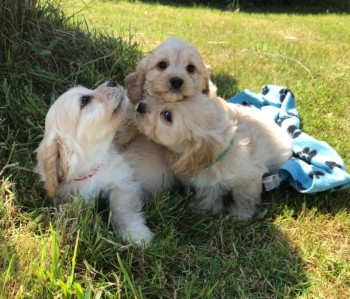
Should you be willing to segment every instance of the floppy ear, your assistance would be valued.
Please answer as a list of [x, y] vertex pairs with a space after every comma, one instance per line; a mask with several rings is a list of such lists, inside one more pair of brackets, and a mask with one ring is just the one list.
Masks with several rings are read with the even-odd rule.
[[69, 147], [67, 140], [58, 135], [54, 136], [54, 137], [47, 140], [44, 139], [41, 143], [37, 151], [37, 155], [38, 165], [39, 171], [42, 177], [45, 182], [45, 187], [47, 191], [48, 196], [54, 198], [57, 196], [57, 192], [59, 183], [65, 181], [69, 172], [71, 164], [71, 160], [73, 152]]
[[218, 143], [213, 140], [215, 139], [208, 137], [195, 140], [191, 140], [188, 145], [185, 151], [181, 156], [176, 158], [175, 154], [169, 154], [169, 158], [171, 166], [175, 173], [182, 174], [190, 176], [196, 176], [196, 175], [214, 162], [217, 152], [218, 154], [219, 148]]
[[132, 73], [126, 76], [125, 80], [124, 80], [126, 91], [131, 103], [135, 105], [136, 104], [140, 101], [142, 100], [143, 90], [146, 77], [146, 69], [148, 60], [146, 56], [139, 64], [136, 68], [135, 72]]
[[210, 76], [210, 66], [208, 65], [206, 65], [206, 71], [204, 75], [204, 79], [205, 83], [204, 88], [201, 92], [209, 96], [209, 98], [216, 98], [217, 94], [217, 88], [215, 84], [211, 81]]

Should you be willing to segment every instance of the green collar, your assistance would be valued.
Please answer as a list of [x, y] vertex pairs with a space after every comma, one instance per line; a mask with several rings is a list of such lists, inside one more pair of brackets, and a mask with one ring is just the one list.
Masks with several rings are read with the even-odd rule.
[[228, 152], [231, 148], [234, 142], [234, 136], [230, 141], [227, 147], [221, 152], [217, 155], [213, 163], [214, 164], [222, 159]]

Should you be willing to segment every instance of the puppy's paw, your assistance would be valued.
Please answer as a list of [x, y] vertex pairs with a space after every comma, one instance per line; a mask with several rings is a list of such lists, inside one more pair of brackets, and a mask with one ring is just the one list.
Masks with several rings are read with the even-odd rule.
[[198, 209], [204, 213], [208, 213], [216, 214], [220, 213], [223, 208], [223, 201], [220, 199], [218, 199], [214, 201], [202, 201], [197, 204]]
[[249, 208], [237, 207], [236, 205], [232, 205], [229, 207], [229, 211], [230, 215], [238, 219], [238, 220], [242, 220], [247, 221], [253, 219], [256, 213], [256, 208]]
[[120, 233], [121, 236], [124, 241], [129, 244], [134, 243], [138, 246], [141, 247], [141, 246], [150, 244], [154, 236], [154, 233], [144, 224], [138, 224], [136, 225], [131, 226], [133, 227], [129, 227], [121, 232]]

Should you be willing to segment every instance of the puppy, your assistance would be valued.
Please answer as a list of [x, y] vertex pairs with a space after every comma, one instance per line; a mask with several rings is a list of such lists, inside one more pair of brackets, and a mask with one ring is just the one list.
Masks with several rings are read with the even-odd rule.
[[142, 184], [144, 190], [152, 192], [158, 191], [166, 187], [172, 189], [175, 184], [175, 177], [173, 172], [167, 165], [165, 158], [165, 148], [144, 137], [139, 131], [135, 124], [135, 105], [142, 99], [144, 91], [145, 92], [155, 95], [165, 101], [173, 102], [182, 100], [193, 95], [194, 93], [199, 92], [212, 96], [216, 95], [216, 87], [210, 80], [208, 67], [205, 64], [198, 50], [193, 45], [181, 40], [177, 38], [172, 38], [162, 43], [149, 55], [140, 62], [135, 71], [126, 77], [125, 82], [126, 89], [131, 102], [127, 110], [127, 116], [118, 130], [115, 140], [116, 146], [130, 157], [129, 161], [135, 171], [137, 178]]
[[150, 193], [155, 193], [166, 189], [173, 190], [176, 183], [174, 173], [169, 167], [165, 158], [166, 154], [166, 148], [152, 141], [142, 134], [138, 134], [126, 147], [126, 149], [124, 153], [128, 160], [130, 165], [134, 171], [135, 178], [140, 183], [145, 194]]
[[125, 80], [125, 84], [130, 101], [135, 104], [142, 100], [144, 91], [151, 95], [168, 102], [173, 102], [180, 101], [192, 96], [198, 92], [208, 94], [213, 93], [209, 97], [216, 95], [216, 87], [210, 80], [210, 76], [208, 68], [203, 61], [201, 55], [195, 46], [177, 38], [171, 38], [162, 43], [150, 54], [143, 59], [136, 68], [135, 72], [128, 75]]
[[226, 193], [230, 193], [234, 199], [228, 210], [232, 215], [243, 220], [251, 219], [256, 211], [256, 206], [261, 203], [262, 178], [265, 173], [278, 171], [280, 167], [291, 155], [291, 144], [289, 135], [270, 119], [266, 118], [259, 109], [230, 104], [220, 98], [212, 99], [201, 93], [197, 94], [181, 102], [167, 103], [150, 95], [145, 95], [145, 99], [139, 103], [136, 109], [137, 125], [138, 129], [151, 139], [169, 149], [167, 158], [171, 167], [176, 174], [187, 176], [195, 189], [197, 198], [201, 200], [199, 204], [199, 208], [217, 213], [223, 208], [222, 196]]
[[115, 142], [117, 147], [131, 157], [131, 165], [135, 170], [137, 177], [141, 182], [144, 190], [154, 192], [160, 190], [164, 187], [172, 188], [175, 183], [175, 177], [173, 172], [169, 168], [165, 160], [165, 148], [144, 137], [139, 131], [135, 124], [135, 106], [143, 97], [144, 92], [157, 96], [165, 101], [173, 102], [182, 100], [193, 95], [194, 93], [199, 92], [212, 96], [216, 95], [216, 87], [210, 80], [208, 67], [205, 64], [199, 52], [195, 46], [177, 38], [171, 38], [161, 44], [149, 55], [140, 62], [135, 71], [127, 76], [125, 80], [125, 84], [131, 103], [128, 108], [127, 117], [125, 118], [116, 135]]
[[86, 202], [90, 201], [93, 197], [101, 195], [108, 197], [111, 209], [113, 223], [123, 240], [127, 242], [133, 241], [140, 246], [142, 242], [149, 243], [154, 235], [146, 225], [142, 212], [143, 202], [141, 198], [141, 188], [139, 183], [134, 179], [132, 170], [123, 155], [117, 152], [112, 142], [113, 138], [124, 115], [129, 101], [122, 87], [117, 85], [113, 82], [108, 82], [93, 90], [82, 87], [72, 88], [59, 97], [51, 107], [46, 116], [44, 137], [37, 150], [37, 170], [45, 184], [48, 195], [54, 199], [65, 200], [70, 195], [80, 194]]

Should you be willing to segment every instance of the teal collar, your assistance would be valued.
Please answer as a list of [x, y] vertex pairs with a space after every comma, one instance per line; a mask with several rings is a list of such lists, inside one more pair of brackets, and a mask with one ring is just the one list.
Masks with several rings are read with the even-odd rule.
[[213, 163], [214, 164], [222, 159], [228, 152], [231, 148], [234, 142], [234, 136], [230, 141], [226, 148], [221, 152], [217, 155]]

